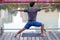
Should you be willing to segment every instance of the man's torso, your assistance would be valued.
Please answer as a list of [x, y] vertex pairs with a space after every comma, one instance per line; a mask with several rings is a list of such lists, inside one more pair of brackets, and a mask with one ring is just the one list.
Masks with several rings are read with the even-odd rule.
[[24, 10], [26, 11], [25, 12], [29, 13], [28, 14], [28, 21], [36, 21], [37, 12], [41, 10], [37, 8], [28, 8]]

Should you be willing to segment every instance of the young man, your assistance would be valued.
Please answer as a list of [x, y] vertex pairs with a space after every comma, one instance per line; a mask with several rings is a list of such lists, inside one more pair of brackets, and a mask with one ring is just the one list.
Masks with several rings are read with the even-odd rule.
[[29, 6], [30, 4], [30, 8], [27, 8], [23, 10], [14, 10], [17, 11], [23, 11], [28, 13], [28, 21], [26, 25], [23, 27], [25, 28], [23, 28], [19, 31], [16, 33], [15, 37], [20, 33], [27, 29], [28, 29], [32, 26], [36, 26], [40, 27], [41, 25], [41, 36], [45, 36], [44, 32], [43, 34], [44, 28], [44, 24], [40, 22], [37, 22], [36, 20], [37, 12], [42, 10], [47, 8], [40, 8], [42, 9], [36, 8], [35, 7], [35, 2], [30, 2]]

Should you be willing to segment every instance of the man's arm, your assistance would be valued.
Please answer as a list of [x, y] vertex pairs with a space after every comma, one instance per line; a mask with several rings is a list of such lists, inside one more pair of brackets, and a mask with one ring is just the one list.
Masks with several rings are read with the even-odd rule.
[[18, 11], [23, 12], [25, 10], [23, 9], [19, 10], [15, 10], [11, 11], [14, 12]]
[[20, 10], [15, 10], [18, 11], [23, 12], [25, 10], [22, 9]]
[[49, 7], [45, 7], [41, 8], [41, 10], [49, 9], [47, 8]]

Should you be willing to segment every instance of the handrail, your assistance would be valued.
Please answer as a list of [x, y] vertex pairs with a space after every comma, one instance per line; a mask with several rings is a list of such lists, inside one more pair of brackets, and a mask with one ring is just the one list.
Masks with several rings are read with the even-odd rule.
[[[46, 28], [46, 30], [60, 30], [60, 28]], [[27, 29], [30, 30], [41, 30], [38, 28], [30, 28], [32, 29]], [[2, 29], [5, 30], [21, 30], [19, 29]]]
[[[31, 1], [1, 1], [0, 3], [29, 3]], [[47, 2], [48, 1], [35, 1], [33, 2], [40, 3], [60, 3], [60, 1], [54, 1], [56, 2], [51, 1]]]

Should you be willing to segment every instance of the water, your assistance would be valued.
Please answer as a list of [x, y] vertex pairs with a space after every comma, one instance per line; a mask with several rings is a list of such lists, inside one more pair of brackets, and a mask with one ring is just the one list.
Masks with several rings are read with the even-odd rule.
[[[26, 23], [27, 22], [23, 22], [21, 16], [20, 18], [20, 13], [19, 11], [15, 17], [14, 15], [12, 20], [14, 21], [12, 23], [8, 23], [7, 25], [5, 22], [4, 26], [4, 29], [20, 29], [24, 27]], [[16, 32], [20, 30], [18, 30], [4, 30], [4, 32]], [[59, 17], [58, 24], [58, 28], [60, 28], [60, 14], [59, 12]], [[37, 30], [32, 30], [35, 31]], [[35, 28], [34, 26], [33, 28]], [[58, 31], [60, 31], [59, 29]], [[28, 30], [27, 32], [29, 32]]]
[[[18, 29], [18, 30], [4, 30], [4, 32], [16, 32], [20, 30], [19, 29], [21, 29], [25, 26], [26, 22], [23, 22], [21, 16], [20, 18], [20, 13], [19, 11], [15, 17], [14, 15], [12, 20], [14, 21], [11, 23], [6, 24], [5, 22], [4, 27], [4, 29]], [[26, 31], [23, 32], [28, 32], [32, 31], [31, 32], [36, 30], [31, 30], [33, 31], [29, 30], [31, 31], [26, 30]], [[33, 28], [34, 28], [34, 27], [33, 26]]]

